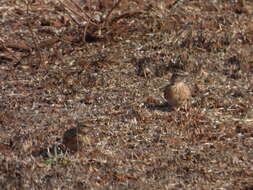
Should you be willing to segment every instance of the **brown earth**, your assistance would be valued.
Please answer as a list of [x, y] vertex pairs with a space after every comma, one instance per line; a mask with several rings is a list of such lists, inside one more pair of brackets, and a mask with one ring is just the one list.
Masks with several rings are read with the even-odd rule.
[[[253, 190], [253, 40], [253, 1], [208, 0], [122, 1], [85, 1], [64, 0], [60, 1], [44, 0], [25, 1], [13, 0], [1, 0], [0, 5], [0, 189], [165, 189], [200, 189]], [[188, 107], [171, 108], [163, 97], [163, 88], [169, 84], [173, 75], [181, 75], [193, 92]]]

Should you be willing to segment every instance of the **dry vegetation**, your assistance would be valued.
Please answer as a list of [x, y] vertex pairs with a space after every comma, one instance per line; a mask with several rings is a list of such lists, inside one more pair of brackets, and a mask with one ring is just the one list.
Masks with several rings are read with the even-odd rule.
[[[253, 190], [253, 23], [253, 1], [249, 0], [166, 0], [162, 1], [142, 0], [129, 1], [83, 0], [0, 0], [0, 189], [154, 189], [200, 189]], [[191, 87], [192, 97], [187, 108], [171, 109], [163, 97], [162, 88], [170, 83], [171, 75], [183, 73], [185, 82]], [[69, 142], [70, 137], [75, 137], [79, 144], [75, 145], [75, 139]]]

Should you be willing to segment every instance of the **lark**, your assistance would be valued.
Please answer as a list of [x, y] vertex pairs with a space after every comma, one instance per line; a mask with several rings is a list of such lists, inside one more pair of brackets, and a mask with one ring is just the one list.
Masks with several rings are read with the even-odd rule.
[[167, 101], [168, 104], [172, 107], [179, 107], [183, 105], [186, 105], [187, 101], [191, 98], [191, 91], [187, 84], [185, 82], [181, 81], [173, 80], [171, 84], [167, 85], [164, 89], [164, 97]]
[[81, 150], [84, 146], [92, 144], [93, 141], [89, 133], [90, 130], [88, 126], [82, 125], [84, 126], [77, 126], [76, 128], [72, 128], [68, 130], [64, 133], [63, 140], [63, 144], [70, 150], [74, 152]]

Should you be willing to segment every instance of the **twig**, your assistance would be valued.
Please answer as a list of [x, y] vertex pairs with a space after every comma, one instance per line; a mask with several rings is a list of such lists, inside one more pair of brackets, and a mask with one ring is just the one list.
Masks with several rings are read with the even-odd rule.
[[[87, 22], [98, 27], [99, 25], [94, 22], [92, 22], [90, 16], [85, 13], [84, 12], [85, 16], [84, 16], [80, 14], [76, 11], [72, 9], [61, 1], [62, 0], [58, 0], [65, 10], [68, 10], [72, 12], [73, 14], [77, 15]], [[72, 20], [80, 26], [79, 22], [68, 13], [68, 11], [66, 11], [69, 16], [70, 16]], [[79, 8], [81, 11], [82, 11], [80, 7]], [[74, 3], [71, 1], [73, 4], [76, 4]], [[76, 6], [78, 7], [78, 5], [75, 5]]]
[[12, 52], [5, 46], [4, 42], [5, 41], [0, 38], [0, 43], [1, 41], [2, 47], [15, 59], [18, 63], [20, 60], [15, 56], [16, 55]]
[[[35, 48], [37, 53], [38, 53], [40, 59], [40, 63], [43, 63], [44, 61], [43, 57], [41, 53], [38, 45], [38, 41], [39, 41], [37, 37], [34, 33], [31, 26], [31, 24], [29, 21], [28, 25], [28, 29], [30, 32], [32, 36], [32, 38], [34, 45]], [[27, 15], [29, 15], [29, 8], [30, 10], [29, 2], [26, 2], [27, 8]]]
[[131, 12], [127, 12], [120, 15], [116, 16], [115, 17], [111, 19], [111, 23], [117, 22], [119, 20], [123, 18], [124, 18], [137, 15], [142, 13], [142, 11], [129, 11]]
[[117, 3], [114, 4], [114, 5], [109, 11], [105, 17], [104, 21], [105, 19], [105, 23], [108, 23], [108, 20], [111, 15], [112, 11], [120, 4], [121, 0], [118, 0]]
[[38, 54], [40, 59], [40, 63], [43, 63], [44, 61], [44, 59], [39, 48], [38, 42], [38, 38], [37, 37], [34, 33], [33, 31], [30, 23], [28, 23], [28, 28], [32, 36], [33, 42], [34, 42], [34, 46], [36, 50], [36, 51]]
[[[62, 6], [62, 8], [66, 10], [66, 14], [79, 26], [81, 26], [79, 22], [73, 17], [71, 16], [73, 15], [70, 15], [67, 9], [65, 4], [62, 2], [60, 1], [62, 0], [58, 0], [58, 1]], [[71, 8], [70, 10], [72, 11]]]

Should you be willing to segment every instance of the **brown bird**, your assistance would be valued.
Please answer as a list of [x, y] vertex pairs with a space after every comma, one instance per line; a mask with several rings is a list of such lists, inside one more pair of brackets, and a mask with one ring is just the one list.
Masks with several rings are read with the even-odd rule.
[[178, 81], [174, 78], [172, 78], [172, 83], [168, 85], [164, 88], [164, 97], [167, 101], [170, 106], [174, 107], [178, 107], [182, 105], [185, 105], [188, 99], [189, 100], [191, 97], [191, 91], [187, 84], [182, 81]]
[[90, 132], [89, 126], [83, 125], [81, 125], [74, 128], [72, 128], [68, 130], [64, 133], [63, 140], [63, 144], [70, 150], [74, 152], [81, 150], [85, 145], [89, 145], [92, 144], [93, 141], [90, 135], [89, 134], [89, 130]]

